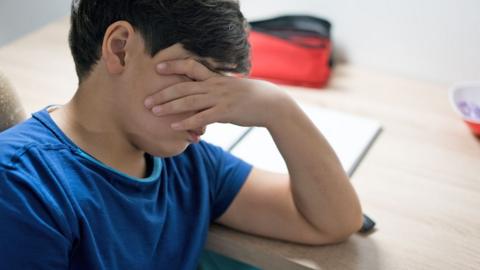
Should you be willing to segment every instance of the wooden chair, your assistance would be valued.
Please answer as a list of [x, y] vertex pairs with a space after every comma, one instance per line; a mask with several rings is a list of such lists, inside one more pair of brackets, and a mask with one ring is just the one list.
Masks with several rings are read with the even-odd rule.
[[22, 121], [26, 119], [26, 115], [22, 106], [12, 86], [8, 81], [6, 77], [0, 71], [0, 132], [1, 132], [9, 128]]

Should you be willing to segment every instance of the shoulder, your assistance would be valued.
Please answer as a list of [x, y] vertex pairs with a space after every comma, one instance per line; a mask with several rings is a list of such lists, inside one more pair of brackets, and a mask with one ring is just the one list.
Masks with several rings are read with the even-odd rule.
[[0, 134], [0, 155], [0, 168], [13, 168], [23, 161], [34, 159], [41, 156], [40, 152], [48, 151], [61, 148], [67, 148], [61, 144], [51, 131], [41, 123], [34, 118], [30, 118], [24, 122], [17, 125], [1, 133]]
[[32, 147], [38, 144], [35, 139], [35, 136], [32, 136], [32, 133], [35, 134], [36, 124], [33, 119], [30, 119], [9, 129], [1, 133], [0, 134], [0, 149], [3, 149], [0, 153], [0, 165], [3, 165], [5, 167], [11, 167], [17, 158], [27, 151]]
[[[0, 215], [7, 212], [18, 218], [14, 213], [22, 215], [22, 222], [27, 222], [27, 217], [31, 217], [28, 222], [39, 217], [50, 222], [62, 221], [67, 212], [62, 210], [70, 207], [70, 199], [65, 187], [55, 174], [56, 168], [62, 165], [57, 164], [58, 156], [54, 150], [62, 146], [49, 134], [47, 129], [34, 120], [30, 119], [10, 129], [0, 133], [0, 198]], [[74, 221], [73, 214], [69, 214], [70, 219]]]
[[59, 155], [55, 148], [65, 148], [50, 138], [46, 131], [42, 130], [40, 126], [31, 120], [27, 121], [12, 128], [0, 134], [0, 175], [0, 187], [4, 193], [19, 191], [19, 196], [23, 192], [31, 194], [35, 194], [39, 198], [51, 197], [51, 193], [59, 194], [60, 184], [56, 179], [55, 174], [56, 169], [59, 165]]

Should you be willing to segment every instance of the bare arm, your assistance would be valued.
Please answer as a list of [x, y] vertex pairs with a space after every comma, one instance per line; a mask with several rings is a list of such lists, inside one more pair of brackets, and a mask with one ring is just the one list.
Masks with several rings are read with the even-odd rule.
[[183, 83], [163, 90], [153, 96], [149, 103], [162, 105], [162, 114], [168, 114], [189, 111], [200, 112], [172, 127], [179, 130], [192, 129], [215, 122], [224, 122], [248, 126], [262, 126], [268, 129], [287, 164], [289, 176], [254, 169], [227, 212], [217, 222], [248, 232], [286, 240], [310, 244], [323, 244], [341, 241], [360, 229], [362, 220], [361, 208], [356, 194], [340, 164], [339, 160], [321, 133], [292, 99], [272, 84], [260, 81], [219, 76], [194, 61], [182, 60], [165, 64], [160, 72], [174, 74], [185, 74], [198, 82]]
[[[290, 177], [255, 169], [250, 176], [241, 192], [225, 215], [220, 218], [219, 222], [228, 225], [232, 225], [237, 228], [248, 226], [247, 231], [258, 234], [311, 244], [322, 244], [336, 242], [343, 240], [351, 234], [359, 230], [362, 222], [361, 208], [356, 194], [332, 149], [320, 132], [297, 105], [287, 98], [274, 114], [275, 118], [266, 125], [287, 164]], [[245, 222], [251, 208], [258, 212], [263, 209], [260, 214], [255, 215], [255, 224]]]

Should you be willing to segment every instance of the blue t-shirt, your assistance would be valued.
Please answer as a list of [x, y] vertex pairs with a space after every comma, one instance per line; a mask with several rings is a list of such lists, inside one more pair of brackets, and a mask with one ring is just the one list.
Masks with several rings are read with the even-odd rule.
[[126, 175], [103, 164], [81, 150], [56, 126], [47, 111], [43, 110], [34, 114], [32, 118], [17, 126], [0, 134], [0, 269], [137, 269], [195, 269], [205, 242], [210, 223], [221, 216], [231, 203], [245, 181], [251, 169], [250, 165], [217, 147], [204, 142], [189, 146], [185, 152], [175, 157], [161, 158], [146, 155], [151, 172], [149, 178], [137, 179]]

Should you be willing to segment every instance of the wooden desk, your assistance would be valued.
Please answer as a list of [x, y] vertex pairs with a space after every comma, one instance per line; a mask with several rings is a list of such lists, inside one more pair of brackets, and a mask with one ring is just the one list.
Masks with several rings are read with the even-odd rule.
[[[448, 102], [447, 91], [448, 85], [444, 85], [397, 77], [352, 66], [338, 66], [327, 91], [316, 91], [290, 88], [295, 97], [327, 107], [377, 119], [383, 123], [384, 131], [352, 179], [361, 199], [365, 211], [378, 222], [378, 230], [369, 236], [354, 235], [349, 241], [339, 245], [323, 247], [310, 247], [275, 241], [247, 235], [217, 226], [211, 228], [207, 246], [213, 250], [268, 269], [480, 269], [480, 141], [471, 135], [466, 127], [453, 112]], [[10, 78], [17, 89], [27, 111], [32, 112], [50, 104], [67, 102], [76, 88], [76, 77], [67, 44], [68, 22], [65, 18], [0, 49], [0, 67]]]

